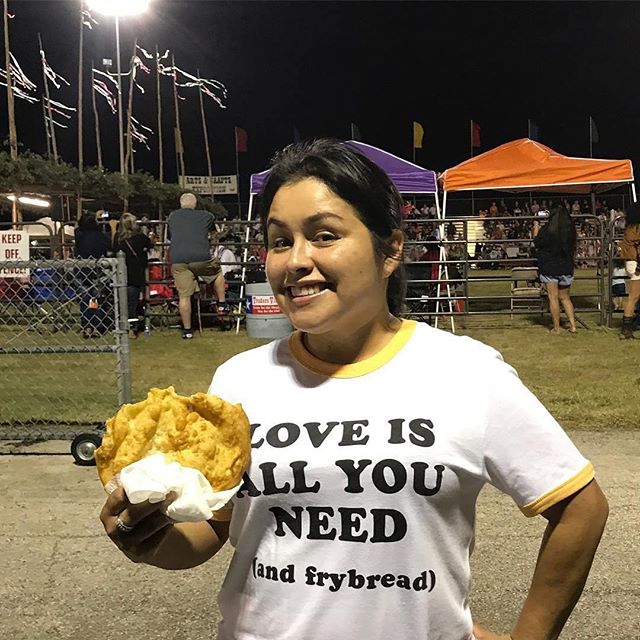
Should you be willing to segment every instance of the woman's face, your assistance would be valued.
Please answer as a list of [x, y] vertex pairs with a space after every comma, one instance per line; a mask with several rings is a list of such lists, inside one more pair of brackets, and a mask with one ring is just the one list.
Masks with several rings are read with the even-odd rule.
[[267, 219], [267, 244], [266, 273], [279, 305], [295, 327], [308, 333], [317, 334], [336, 332], [345, 336], [373, 320], [378, 314], [387, 313], [386, 292], [387, 279], [394, 267], [392, 260], [384, 260], [375, 256], [371, 234], [352, 206], [334, 193], [320, 180], [309, 178], [280, 187], [273, 200]]

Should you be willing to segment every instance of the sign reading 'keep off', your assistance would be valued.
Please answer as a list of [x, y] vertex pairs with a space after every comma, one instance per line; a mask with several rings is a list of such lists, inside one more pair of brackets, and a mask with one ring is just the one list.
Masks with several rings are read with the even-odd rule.
[[9, 230], [7, 231], [0, 231], [0, 278], [23, 278], [29, 276], [29, 269], [25, 268], [21, 268], [7, 267], [3, 265], [4, 261], [29, 261], [29, 237], [27, 233], [23, 231]]

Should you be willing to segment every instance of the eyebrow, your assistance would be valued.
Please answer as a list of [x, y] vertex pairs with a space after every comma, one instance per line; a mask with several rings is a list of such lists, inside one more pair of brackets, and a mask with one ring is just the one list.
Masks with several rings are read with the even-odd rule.
[[[314, 224], [323, 221], [327, 219], [333, 219], [342, 220], [342, 216], [331, 212], [328, 211], [324, 212], [319, 212], [314, 214], [305, 220], [305, 224]], [[286, 223], [274, 217], [269, 217], [267, 222], [267, 226], [273, 225], [283, 227], [287, 227]]]

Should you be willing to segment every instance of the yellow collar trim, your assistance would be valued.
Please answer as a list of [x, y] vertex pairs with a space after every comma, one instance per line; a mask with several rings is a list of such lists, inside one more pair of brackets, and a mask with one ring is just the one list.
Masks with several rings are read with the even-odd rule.
[[327, 362], [319, 359], [312, 355], [305, 347], [302, 340], [302, 332], [296, 331], [289, 339], [289, 347], [294, 358], [305, 367], [315, 373], [334, 378], [353, 378], [363, 376], [380, 368], [392, 359], [401, 350], [411, 337], [417, 325], [417, 321], [409, 320], [403, 320], [400, 328], [388, 343], [376, 354], [362, 361], [350, 364], [339, 364]]

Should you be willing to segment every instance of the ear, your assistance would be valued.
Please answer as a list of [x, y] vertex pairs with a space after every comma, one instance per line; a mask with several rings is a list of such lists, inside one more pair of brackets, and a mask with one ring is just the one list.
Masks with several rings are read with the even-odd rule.
[[385, 278], [389, 278], [399, 265], [402, 259], [404, 244], [404, 233], [399, 229], [394, 229], [392, 233], [387, 240], [387, 244], [392, 250], [392, 255], [384, 259], [384, 274]]

